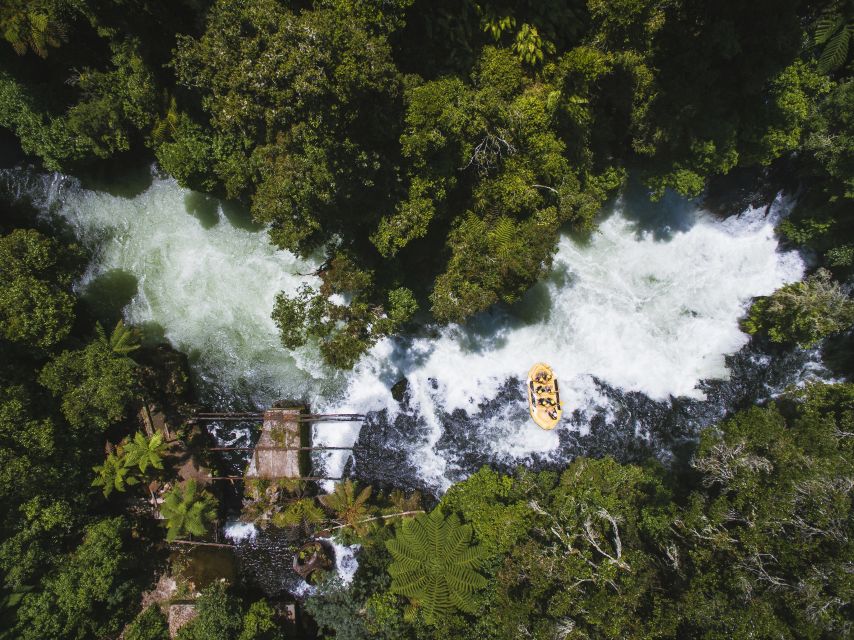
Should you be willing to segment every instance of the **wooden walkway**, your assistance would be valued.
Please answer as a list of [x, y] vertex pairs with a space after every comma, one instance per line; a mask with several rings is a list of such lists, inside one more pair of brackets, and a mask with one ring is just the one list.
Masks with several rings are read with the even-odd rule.
[[270, 409], [264, 412], [262, 431], [245, 476], [247, 478], [269, 479], [298, 478], [306, 474], [301, 473], [300, 462], [300, 450], [302, 446], [300, 409]]
[[262, 413], [250, 412], [199, 412], [188, 420], [189, 424], [216, 422], [262, 422], [262, 430], [258, 441], [253, 447], [237, 446], [209, 447], [209, 451], [253, 451], [250, 463], [244, 476], [229, 476], [213, 477], [209, 479], [235, 481], [245, 479], [297, 479], [309, 481], [322, 480], [338, 480], [342, 478], [311, 475], [311, 458], [308, 452], [330, 450], [349, 450], [353, 447], [325, 446], [311, 446], [311, 425], [318, 423], [342, 423], [363, 422], [364, 414], [343, 413], [337, 414], [318, 414], [304, 413], [304, 407], [274, 407]]

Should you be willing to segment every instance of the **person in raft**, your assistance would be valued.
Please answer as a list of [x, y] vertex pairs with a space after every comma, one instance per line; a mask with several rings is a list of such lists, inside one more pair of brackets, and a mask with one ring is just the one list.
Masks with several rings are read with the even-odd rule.
[[534, 378], [535, 382], [542, 383], [549, 382], [551, 378], [550, 374], [545, 371], [539, 371]]

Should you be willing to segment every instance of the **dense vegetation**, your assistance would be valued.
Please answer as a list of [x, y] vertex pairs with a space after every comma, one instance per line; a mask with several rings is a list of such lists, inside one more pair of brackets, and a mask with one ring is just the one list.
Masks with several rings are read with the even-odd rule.
[[[774, 344], [813, 346], [851, 330], [854, 314], [849, 288], [854, 262], [851, 44], [854, 10], [851, 0], [518, 0], [174, 0], [5, 0], [0, 6], [0, 130], [45, 169], [81, 173], [148, 153], [182, 185], [245, 203], [279, 248], [322, 256], [318, 286], [278, 297], [273, 314], [285, 349], [316, 341], [328, 362], [347, 369], [378, 340], [420, 320], [458, 323], [497, 304], [514, 302], [548, 270], [560, 230], [593, 231], [599, 210], [633, 174], [658, 198], [667, 188], [692, 197], [745, 182], [798, 195], [796, 209], [780, 228], [782, 238], [815, 256], [816, 272], [755, 303], [743, 328]], [[348, 481], [320, 499], [297, 488], [247, 484], [245, 514], [254, 521], [306, 535], [324, 530], [362, 545], [356, 579], [347, 588], [319, 570], [321, 589], [305, 605], [328, 638], [842, 638], [854, 635], [854, 515], [854, 388], [839, 384], [809, 386], [766, 406], [746, 409], [704, 433], [687, 471], [582, 458], [559, 472], [500, 474], [486, 468], [450, 490], [425, 514], [418, 496], [376, 492]], [[167, 563], [167, 540], [206, 535], [218, 514], [215, 496], [179, 471], [178, 445], [141, 429], [148, 406], [179, 414], [191, 395], [183, 359], [163, 345], [141, 347], [135, 330], [71, 288], [90, 259], [60, 225], [3, 202], [0, 212], [0, 639], [116, 638], [156, 640], [166, 637], [166, 621], [157, 605], [141, 609], [141, 596]], [[214, 582], [197, 599], [199, 616], [177, 635], [184, 640], [270, 640], [284, 637], [272, 603]]]
[[[548, 269], [560, 228], [591, 229], [602, 205], [634, 171], [658, 197], [667, 187], [688, 195], [699, 195], [709, 180], [727, 174], [756, 175], [775, 167], [807, 188], [798, 213], [783, 229], [788, 238], [815, 247], [834, 274], [847, 274], [854, 253], [844, 212], [851, 199], [850, 2], [657, 0], [587, 1], [533, 3], [322, 0], [287, 3], [274, 0], [151, 2], [144, 1], [12, 0], [0, 9], [0, 29], [11, 46], [0, 51], [0, 121], [49, 169], [73, 170], [147, 146], [180, 184], [247, 202], [276, 245], [304, 255], [321, 250], [328, 258], [319, 271], [323, 286], [279, 298], [274, 315], [287, 348], [318, 339], [329, 362], [348, 368], [379, 338], [402, 329], [420, 308], [440, 322], [459, 322], [497, 303], [515, 301]], [[53, 300], [52, 316], [63, 314], [62, 300]]]
[[[307, 603], [318, 621], [334, 638], [540, 638], [844, 638], [854, 633], [852, 562], [854, 463], [851, 428], [854, 424], [854, 386], [816, 384], [772, 404], [748, 409], [704, 433], [687, 474], [676, 478], [658, 465], [621, 464], [611, 459], [577, 459], [562, 473], [520, 470], [510, 477], [485, 468], [449, 490], [432, 513], [407, 523], [369, 529], [360, 539], [364, 547], [357, 576], [345, 599], [334, 585]], [[469, 576], [470, 564], [481, 571]]]

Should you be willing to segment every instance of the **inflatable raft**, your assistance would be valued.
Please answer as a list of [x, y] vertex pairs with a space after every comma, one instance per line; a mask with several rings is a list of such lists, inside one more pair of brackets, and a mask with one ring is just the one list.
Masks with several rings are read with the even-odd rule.
[[528, 375], [527, 384], [530, 414], [535, 423], [542, 428], [548, 430], [554, 429], [561, 417], [562, 413], [558, 383], [551, 368], [547, 364], [537, 363], [530, 370]]

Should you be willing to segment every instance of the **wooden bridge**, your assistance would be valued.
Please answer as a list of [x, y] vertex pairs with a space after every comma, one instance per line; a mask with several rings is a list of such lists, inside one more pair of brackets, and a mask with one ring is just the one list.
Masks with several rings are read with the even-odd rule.
[[191, 423], [210, 422], [250, 422], [257, 421], [262, 423], [261, 436], [254, 447], [214, 447], [208, 450], [223, 451], [252, 450], [253, 454], [245, 476], [227, 476], [210, 478], [214, 480], [269, 479], [336, 480], [341, 479], [322, 476], [313, 476], [310, 469], [311, 463], [308, 451], [348, 450], [352, 447], [339, 447], [311, 446], [311, 425], [318, 423], [339, 423], [360, 422], [366, 417], [361, 414], [315, 414], [303, 413], [303, 407], [281, 408], [274, 407], [262, 413], [233, 412], [215, 413], [198, 413], [191, 419]]

